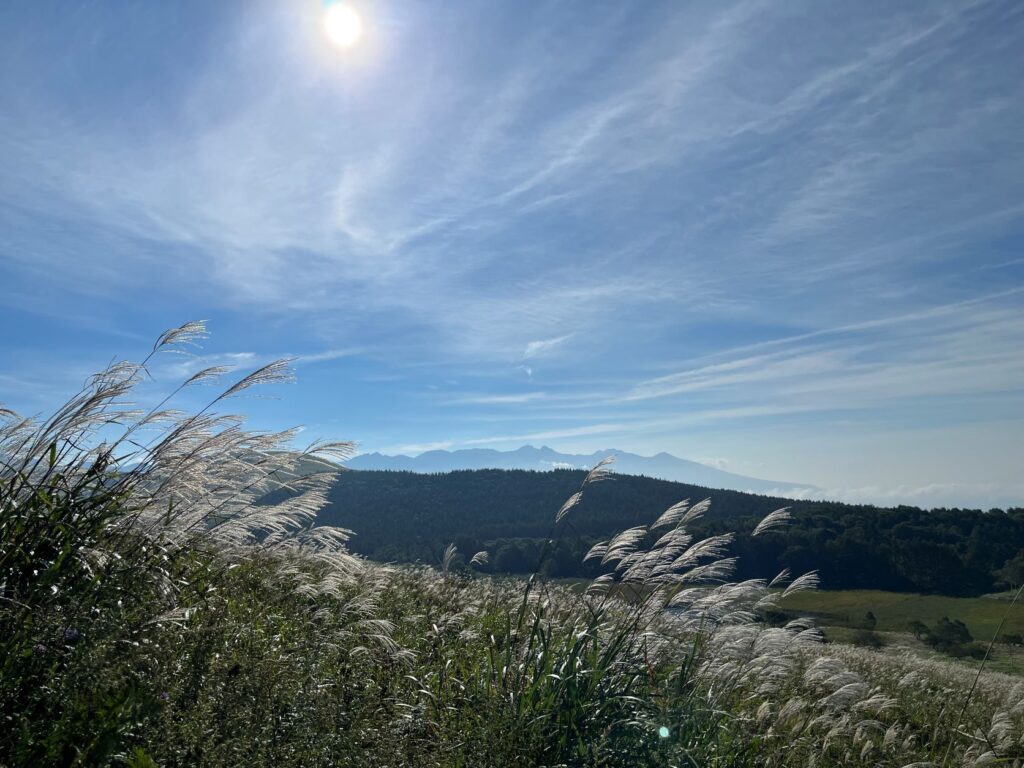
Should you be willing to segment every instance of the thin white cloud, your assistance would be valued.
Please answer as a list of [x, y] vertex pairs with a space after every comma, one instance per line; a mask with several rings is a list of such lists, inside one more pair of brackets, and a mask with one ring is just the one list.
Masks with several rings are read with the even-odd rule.
[[628, 425], [618, 424], [594, 424], [576, 428], [547, 430], [515, 435], [500, 435], [457, 441], [457, 445], [472, 446], [498, 444], [517, 444], [548, 440], [606, 434], [622, 433], [628, 430]]
[[358, 348], [351, 348], [347, 349], [336, 349], [315, 353], [301, 354], [294, 356], [294, 360], [297, 365], [331, 361], [355, 356], [359, 354], [363, 351]]
[[717, 457], [699, 457], [692, 460], [702, 464], [703, 464], [723, 470], [728, 470], [730, 466], [730, 462], [728, 459]]
[[162, 378], [177, 379], [186, 379], [201, 370], [212, 367], [225, 367], [231, 371], [262, 366], [277, 360], [290, 360], [292, 365], [297, 366], [331, 361], [354, 356], [360, 354], [360, 349], [336, 349], [313, 353], [297, 354], [283, 353], [279, 354], [248, 352], [227, 352], [211, 354], [197, 354], [180, 352], [160, 359], [149, 367]]
[[447, 402], [456, 405], [518, 405], [540, 401], [549, 398], [545, 392], [530, 392], [517, 394], [499, 395], [472, 395], [453, 399]]
[[382, 453], [389, 455], [401, 455], [414, 456], [431, 451], [440, 450], [449, 450], [455, 445], [449, 441], [435, 441], [437, 442], [406, 444], [402, 444], [389, 448], [383, 449]]
[[838, 501], [856, 504], [871, 504], [883, 506], [911, 505], [924, 508], [949, 507], [979, 508], [983, 509], [1020, 507], [1024, 502], [1024, 485], [993, 483], [931, 483], [919, 486], [903, 485], [890, 487], [877, 485], [852, 488], [802, 489], [778, 489], [767, 492], [771, 495], [802, 500]]
[[212, 354], [197, 354], [182, 352], [157, 359], [150, 367], [154, 377], [166, 381], [184, 380], [205, 369], [215, 367], [224, 367], [232, 371], [245, 367], [256, 367], [272, 359], [253, 352], [228, 352]]
[[572, 338], [573, 334], [567, 334], [558, 337], [541, 340], [530, 341], [526, 346], [522, 356], [523, 360], [529, 359], [548, 354], [567, 341]]
[[704, 392], [717, 392], [720, 398], [730, 396], [766, 400], [782, 397], [828, 408], [863, 407], [884, 400], [1018, 391], [1024, 383], [1024, 360], [1018, 352], [1024, 345], [1024, 316], [993, 301], [961, 303], [937, 310], [878, 320], [828, 332], [820, 331], [771, 342], [776, 350], [728, 359], [640, 382], [628, 394], [626, 400], [641, 400]]

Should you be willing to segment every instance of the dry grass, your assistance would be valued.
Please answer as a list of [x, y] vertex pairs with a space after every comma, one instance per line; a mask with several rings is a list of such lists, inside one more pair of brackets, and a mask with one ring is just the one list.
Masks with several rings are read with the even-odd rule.
[[[803, 618], [772, 628], [758, 618], [816, 587], [815, 574], [732, 583], [729, 535], [696, 540], [687, 527], [708, 510], [708, 502], [675, 504], [651, 526], [630, 529], [594, 547], [588, 555], [608, 571], [581, 590], [543, 580], [543, 561], [529, 580], [490, 580], [453, 570], [457, 552], [450, 547], [438, 569], [391, 569], [361, 561], [346, 552], [347, 531], [313, 526], [330, 476], [307, 471], [309, 463], [343, 459], [352, 449], [348, 443], [322, 444], [294, 452], [291, 433], [246, 432], [240, 419], [213, 410], [249, 387], [288, 379], [287, 366], [276, 363], [243, 377], [195, 414], [176, 413], [168, 404], [183, 388], [224, 375], [218, 368], [200, 372], [151, 409], [136, 410], [127, 401], [154, 355], [203, 336], [201, 323], [167, 332], [142, 364], [117, 363], [98, 375], [50, 419], [36, 423], [8, 413], [0, 434], [0, 698], [7, 727], [0, 736], [0, 764], [470, 766], [869, 766], [1021, 764], [1024, 686], [996, 673], [969, 673], [952, 665], [823, 644], [813, 623]], [[556, 541], [590, 484], [609, 477], [604, 461], [552, 518], [551, 541]], [[766, 518], [757, 533], [786, 524], [782, 509]], [[280, 505], [260, 504], [270, 492], [282, 492]]]

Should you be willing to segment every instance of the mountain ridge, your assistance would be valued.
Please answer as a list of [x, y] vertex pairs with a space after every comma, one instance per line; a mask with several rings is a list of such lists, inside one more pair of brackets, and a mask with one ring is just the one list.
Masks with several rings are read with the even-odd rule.
[[[930, 594], [974, 596], [998, 590], [1003, 569], [1020, 555], [1024, 541], [1024, 508], [1006, 510], [891, 508], [815, 500], [795, 500], [723, 489], [713, 489], [647, 477], [622, 474], [589, 487], [555, 536], [550, 574], [558, 578], [594, 577], [603, 569], [597, 561], [583, 561], [592, 546], [630, 528], [649, 525], [669, 507], [685, 499], [695, 503], [709, 497], [711, 508], [690, 526], [693, 536], [736, 534], [729, 552], [739, 558], [736, 579], [760, 578], [788, 567], [794, 572], [819, 571], [823, 585], [831, 589], [873, 589]], [[483, 570], [492, 573], [531, 573], [551, 539], [555, 513], [579, 487], [587, 472], [580, 470], [551, 471], [483, 469], [432, 473], [356, 470], [339, 473], [327, 492], [329, 504], [317, 515], [317, 523], [355, 532], [348, 545], [352, 552], [381, 562], [438, 564], [448, 546], [454, 543], [464, 560], [485, 549], [492, 560]], [[766, 515], [781, 507], [789, 508], [793, 519], [784, 529], [753, 537], [752, 530]]]
[[707, 487], [765, 494], [810, 490], [819, 490], [814, 485], [761, 479], [730, 472], [663, 452], [648, 457], [614, 448], [586, 454], [563, 453], [546, 446], [525, 445], [517, 449], [508, 451], [484, 448], [450, 450], [436, 449], [412, 456], [402, 454], [392, 455], [375, 452], [360, 454], [345, 462], [348, 468], [360, 470], [386, 470], [431, 473], [481, 469], [518, 469], [548, 471], [558, 469], [588, 469], [607, 456], [615, 456], [614, 470], [621, 474], [637, 475]]

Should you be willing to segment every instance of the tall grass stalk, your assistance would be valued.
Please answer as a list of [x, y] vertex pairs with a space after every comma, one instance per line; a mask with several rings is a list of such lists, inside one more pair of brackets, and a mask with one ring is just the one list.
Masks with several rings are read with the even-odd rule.
[[[1024, 683], [980, 668], [972, 674], [952, 664], [825, 643], [811, 622], [798, 618], [776, 627], [766, 622], [786, 594], [817, 587], [816, 573], [734, 582], [730, 535], [697, 540], [691, 530], [711, 501], [676, 503], [655, 520], [598, 543], [586, 555], [601, 574], [583, 587], [552, 582], [543, 575], [557, 538], [585, 508], [590, 484], [609, 477], [609, 462], [601, 462], [560, 509], [553, 511], [550, 533], [534, 575], [527, 579], [484, 578], [472, 571], [489, 557], [480, 551], [464, 567], [453, 545], [436, 568], [384, 566], [356, 558], [345, 549], [350, 531], [315, 525], [350, 443], [319, 443], [299, 452], [290, 447], [296, 431], [256, 432], [219, 408], [252, 387], [290, 379], [285, 362], [272, 363], [230, 384], [191, 413], [172, 407], [188, 388], [215, 382], [228, 373], [216, 366], [199, 371], [144, 410], [129, 403], [162, 355], [205, 338], [203, 324], [191, 323], [163, 334], [141, 363], [114, 362], [51, 416], [37, 422], [0, 409], [0, 765], [315, 766], [473, 768], [692, 766], [922, 766], [943, 763], [1021, 765], [1024, 752]], [[753, 535], [784, 536], [789, 512], [780, 509], [763, 519]]]
[[[344, 550], [347, 531], [311, 526], [338, 461], [352, 454], [349, 443], [318, 443], [301, 452], [289, 448], [295, 431], [272, 433], [244, 431], [241, 417], [211, 413], [213, 406], [254, 386], [288, 379], [286, 365], [276, 362], [236, 381], [193, 415], [164, 407], [185, 388], [224, 374], [222, 369], [201, 370], [150, 410], [138, 410], [128, 401], [159, 355], [192, 344], [206, 335], [203, 323], [190, 323], [163, 334], [142, 363], [116, 362], [97, 375], [50, 417], [38, 422], [4, 411], [0, 434], [0, 694], [7, 726], [0, 740], [2, 754], [28, 761], [92, 764], [107, 758], [121, 728], [148, 706], [136, 674], [87, 691], [79, 662], [95, 653], [107, 659], [119, 649], [157, 641], [163, 626], [186, 622], [195, 605], [206, 600], [219, 573], [260, 552], [282, 568], [298, 554], [304, 559], [303, 588], [313, 584], [327, 592], [340, 588], [359, 575], [363, 565]], [[268, 493], [287, 488], [290, 498], [276, 506], [256, 503]]]

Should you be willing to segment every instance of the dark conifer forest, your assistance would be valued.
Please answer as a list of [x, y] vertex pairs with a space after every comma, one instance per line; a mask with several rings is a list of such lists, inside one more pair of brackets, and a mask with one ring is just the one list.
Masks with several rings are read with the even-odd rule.
[[[581, 562], [590, 546], [628, 527], [650, 523], [669, 506], [684, 499], [712, 501], [708, 514], [692, 527], [700, 536], [736, 531], [733, 553], [739, 556], [738, 578], [756, 578], [790, 567], [795, 573], [818, 569], [825, 589], [873, 589], [969, 596], [1010, 588], [1024, 582], [1024, 509], [993, 510], [888, 508], [832, 502], [792, 500], [726, 490], [711, 489], [639, 476], [620, 475], [592, 487], [568, 530], [559, 537], [547, 569], [551, 577], [593, 577], [599, 567]], [[319, 521], [355, 530], [351, 550], [378, 561], [438, 563], [450, 542], [463, 554], [486, 550], [491, 557], [485, 569], [495, 573], [531, 573], [539, 561], [541, 547], [551, 533], [551, 514], [582, 481], [583, 471], [472, 470], [440, 474], [367, 471], [344, 471], [329, 492], [331, 504], [321, 512]], [[749, 534], [764, 515], [781, 507], [790, 507], [794, 519], [784, 534], [769, 534], [754, 538]]]

